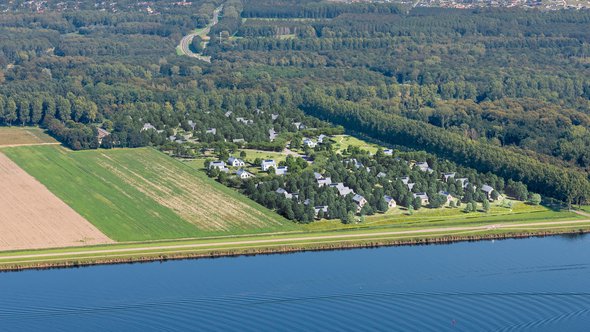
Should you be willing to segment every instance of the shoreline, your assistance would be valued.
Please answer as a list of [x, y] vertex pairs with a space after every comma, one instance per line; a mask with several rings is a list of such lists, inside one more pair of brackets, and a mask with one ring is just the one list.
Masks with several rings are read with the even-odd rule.
[[294, 253], [312, 251], [345, 250], [354, 249], [388, 247], [425, 245], [448, 244], [463, 242], [471, 242], [495, 240], [517, 239], [563, 235], [580, 235], [590, 233], [589, 227], [570, 230], [536, 231], [513, 233], [499, 233], [476, 235], [456, 235], [438, 236], [430, 238], [426, 237], [419, 237], [404, 239], [370, 239], [340, 240], [336, 242], [329, 241], [309, 244], [293, 244], [263, 245], [259, 247], [228, 249], [207, 249], [203, 252], [194, 250], [166, 253], [154, 253], [134, 254], [129, 257], [116, 257], [69, 258], [65, 257], [54, 262], [44, 261], [25, 263], [6, 264], [0, 263], [0, 272], [15, 272], [29, 270], [39, 270], [86, 267], [98, 265], [130, 264], [139, 263], [162, 262], [173, 260], [180, 260], [265, 255]]

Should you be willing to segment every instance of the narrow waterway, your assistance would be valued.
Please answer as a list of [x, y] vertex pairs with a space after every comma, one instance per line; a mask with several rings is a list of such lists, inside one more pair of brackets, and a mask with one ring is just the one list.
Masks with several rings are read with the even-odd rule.
[[590, 324], [590, 236], [553, 237], [518, 240], [488, 241], [439, 245], [298, 253], [294, 254], [178, 261], [65, 269], [0, 273], [0, 331], [207, 331], [211, 330], [260, 331], [310, 331], [323, 330], [346, 331], [370, 330], [389, 331], [587, 331]]

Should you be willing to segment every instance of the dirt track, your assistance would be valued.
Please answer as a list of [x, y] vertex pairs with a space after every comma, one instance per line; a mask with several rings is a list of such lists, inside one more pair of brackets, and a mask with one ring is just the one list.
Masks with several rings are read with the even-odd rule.
[[0, 152], [0, 251], [9, 250], [75, 246], [112, 243], [112, 241], [67, 205], [49, 191], [39, 182], [20, 168], [3, 154]]

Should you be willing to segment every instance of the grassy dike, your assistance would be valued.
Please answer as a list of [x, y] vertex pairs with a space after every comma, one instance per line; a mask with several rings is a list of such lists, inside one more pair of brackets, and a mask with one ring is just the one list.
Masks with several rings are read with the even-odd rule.
[[0, 270], [18, 270], [34, 268], [45, 268], [108, 264], [177, 259], [280, 253], [314, 250], [325, 250], [400, 245], [408, 245], [527, 237], [590, 232], [590, 221], [588, 217], [568, 212], [560, 212], [558, 218], [545, 219], [546, 215], [536, 218], [514, 218], [510, 221], [493, 223], [480, 221], [464, 223], [449, 223], [449, 221], [429, 222], [419, 225], [400, 224], [385, 226], [374, 226], [362, 225], [355, 229], [347, 229], [319, 231], [274, 233], [246, 236], [233, 236], [163, 241], [121, 243], [112, 245], [6, 252], [0, 253]]

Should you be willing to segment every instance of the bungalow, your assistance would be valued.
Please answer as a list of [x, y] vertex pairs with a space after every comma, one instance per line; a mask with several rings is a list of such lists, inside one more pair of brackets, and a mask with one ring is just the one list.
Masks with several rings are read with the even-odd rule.
[[248, 143], [244, 140], [246, 139], [240, 138], [238, 139], [233, 139], [232, 142], [238, 144], [243, 144]]
[[387, 174], [383, 172], [379, 172], [377, 175], [377, 178], [383, 178], [387, 176]]
[[401, 180], [403, 184], [407, 185], [408, 184], [410, 179], [409, 176], [403, 176], [405, 177], [401, 177], [400, 180]]
[[414, 186], [415, 186], [415, 183], [407, 183], [407, 188], [408, 186], [409, 191], [412, 191]]
[[274, 129], [273, 127], [273, 129], [269, 129], [268, 131], [269, 135], [269, 139], [270, 141], [274, 141], [278, 135]]
[[253, 120], [246, 119], [242, 117], [237, 117], [236, 120], [237, 121], [242, 123], [248, 125], [253, 123]]
[[455, 180], [459, 182], [460, 182], [460, 183], [462, 187], [462, 188], [466, 188], [469, 184], [468, 178], [459, 178]]
[[99, 144], [101, 144], [103, 139], [111, 134], [109, 132], [102, 128], [97, 128], [98, 134], [97, 132], [97, 137]]
[[194, 132], [196, 125], [196, 123], [194, 121], [190, 120], [188, 120], [188, 124], [192, 129]]
[[278, 175], [285, 175], [287, 173], [288, 169], [288, 167], [286, 166], [280, 166], [276, 168], [275, 169], [275, 174]]
[[216, 128], [209, 128], [204, 132], [207, 134], [211, 134], [216, 135], [217, 131], [216, 132]]
[[486, 193], [487, 198], [491, 201], [493, 200], [492, 195], [493, 190], [494, 192], [494, 188], [486, 184], [484, 184], [481, 189], [484, 193]]
[[362, 196], [358, 194], [356, 194], [353, 196], [353, 200], [357, 205], [357, 212], [358, 214], [367, 203], [367, 200]]
[[293, 122], [292, 124], [294, 125], [296, 129], [301, 129], [302, 123], [300, 122]]
[[303, 140], [303, 144], [308, 147], [311, 148], [315, 148], [317, 144], [317, 143], [310, 139], [311, 138], [306, 138]]
[[392, 156], [393, 154], [393, 150], [391, 149], [385, 149], [387, 150], [383, 150], [383, 152], [385, 155]]
[[237, 177], [243, 179], [247, 179], [255, 176], [251, 173], [250, 173], [243, 169], [239, 169], [236, 173]]
[[396, 202], [391, 196], [385, 195], [384, 194], [384, 199], [388, 205], [388, 208], [393, 208], [397, 206]]
[[317, 143], [325, 143], [322, 141], [325, 141], [323, 140], [329, 136], [322, 134], [321, 133], [318, 137], [317, 141], [319, 142]]
[[346, 196], [354, 192], [352, 189], [346, 186], [342, 183], [333, 183], [329, 185], [329, 186], [337, 189], [340, 196]]
[[445, 191], [439, 191], [438, 194], [446, 198], [446, 203], [444, 204], [449, 205], [453, 200], [453, 196], [449, 193]]
[[318, 218], [320, 211], [323, 213], [324, 217], [327, 217], [328, 215], [328, 208], [330, 208], [326, 205], [322, 206], [316, 206], [314, 207], [315, 217]]
[[425, 206], [429, 204], [429, 199], [427, 194], [423, 192], [419, 193], [414, 193], [413, 196], [415, 198], [420, 198], [422, 207], [423, 206]]
[[229, 165], [235, 167], [241, 167], [245, 166], [245, 162], [242, 160], [232, 156], [230, 158], [229, 156], [228, 163]]
[[212, 163], [211, 161], [208, 168], [211, 169], [216, 168], [219, 170], [223, 172], [227, 172], [229, 171], [227, 167], [226, 166], [225, 162], [221, 161], [213, 161]]
[[324, 178], [322, 174], [317, 172], [314, 172], [314, 178], [317, 180], [323, 179]]
[[144, 123], [144, 124], [141, 130], [139, 131], [144, 131], [149, 130], [151, 129], [156, 130], [156, 126], [155, 128], [151, 123]]
[[276, 168], [276, 162], [273, 160], [263, 160], [261, 164], [261, 167], [262, 171], [268, 171], [270, 167]]
[[279, 115], [280, 114], [278, 114], [274, 113], [276, 114], [271, 114], [271, 119], [274, 121], [278, 119]]
[[456, 173], [454, 172], [450, 172], [448, 173], [443, 173], [442, 176], [444, 181], [446, 182], [450, 179], [454, 179]]
[[229, 118], [233, 112], [231, 111], [226, 111], [224, 115]]
[[326, 178], [319, 179], [317, 180], [318, 186], [319, 187], [321, 187], [332, 184], [330, 176]]
[[291, 199], [293, 198], [293, 194], [289, 193], [284, 189], [282, 188], [278, 188], [275, 192], [280, 195], [282, 195], [287, 199]]
[[414, 165], [416, 166], [423, 172], [427, 172], [432, 173], [433, 171], [434, 170], [430, 168], [427, 162], [419, 162]]

